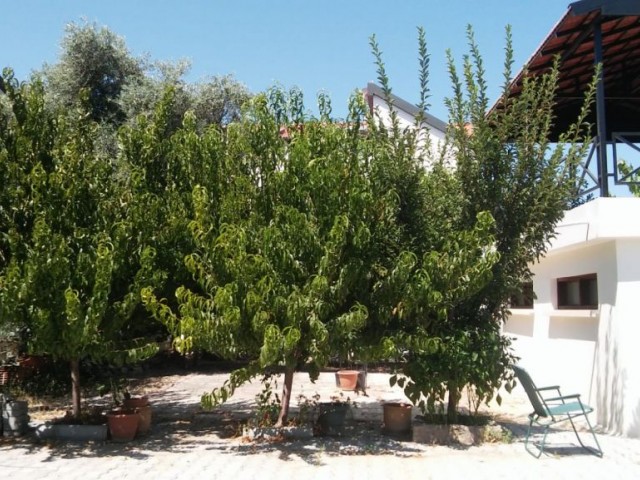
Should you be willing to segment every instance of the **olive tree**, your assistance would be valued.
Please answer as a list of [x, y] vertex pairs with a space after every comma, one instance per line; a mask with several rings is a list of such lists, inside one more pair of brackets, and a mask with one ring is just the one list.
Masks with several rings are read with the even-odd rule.
[[137, 58], [129, 50], [124, 39], [106, 27], [100, 27], [93, 23], [85, 22], [81, 24], [71, 23], [67, 25], [61, 43], [61, 51], [57, 62], [45, 66], [37, 75], [45, 81], [47, 103], [54, 109], [73, 109], [79, 106], [83, 93], [87, 96], [88, 112], [93, 120], [101, 124], [102, 144], [113, 155], [117, 152], [111, 147], [115, 142], [116, 130], [121, 124], [134, 122], [140, 114], [151, 118], [169, 87], [174, 91], [169, 118], [169, 132], [173, 132], [181, 125], [183, 116], [190, 110], [195, 112], [198, 127], [202, 130], [209, 125], [223, 125], [238, 118], [241, 106], [250, 96], [246, 87], [230, 75], [215, 76], [191, 84], [184, 79], [190, 68], [189, 62], [183, 60], [175, 62], [153, 61], [146, 56]]
[[79, 24], [71, 23], [66, 26], [64, 36], [61, 43], [61, 54], [58, 62], [44, 67], [42, 74], [48, 85], [47, 92], [48, 101], [56, 108], [72, 109], [78, 107], [81, 100], [81, 93], [86, 90], [88, 97], [88, 110], [93, 120], [119, 124], [124, 120], [124, 113], [118, 102], [119, 95], [127, 84], [143, 77], [144, 73], [144, 63], [142, 59], [134, 57], [129, 51], [123, 38], [117, 35], [107, 28], [88, 23]]
[[119, 104], [127, 119], [129, 124], [134, 123], [139, 116], [150, 118], [154, 115], [157, 107], [164, 97], [167, 90], [172, 89], [172, 100], [169, 112], [167, 133], [172, 133], [182, 125], [184, 115], [190, 111], [194, 114], [198, 131], [202, 132], [209, 126], [223, 126], [239, 119], [242, 106], [251, 96], [246, 87], [231, 75], [215, 76], [191, 83], [186, 82], [184, 78], [190, 67], [187, 62], [182, 61], [177, 63], [155, 62], [150, 65], [147, 74], [132, 81], [125, 85], [118, 99]]

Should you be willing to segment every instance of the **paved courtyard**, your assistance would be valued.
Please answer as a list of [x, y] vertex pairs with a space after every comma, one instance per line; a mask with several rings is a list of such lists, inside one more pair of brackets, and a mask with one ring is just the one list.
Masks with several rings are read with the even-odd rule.
[[[0, 442], [0, 479], [97, 479], [101, 478], [170, 479], [245, 479], [297, 478], [432, 479], [465, 478], [481, 479], [520, 478], [593, 478], [640, 479], [640, 440], [604, 435], [598, 436], [605, 455], [602, 459], [582, 453], [572, 432], [558, 431], [549, 436], [550, 453], [537, 460], [526, 453], [522, 442], [529, 408], [520, 391], [506, 398], [502, 406], [492, 405], [490, 412], [515, 434], [515, 442], [508, 444], [500, 443], [469, 447], [430, 446], [388, 437], [381, 433], [382, 412], [381, 401], [404, 399], [399, 389], [389, 387], [387, 374], [369, 373], [367, 395], [349, 395], [357, 407], [353, 411], [352, 428], [339, 438], [323, 437], [291, 442], [250, 442], [237, 435], [238, 420], [247, 416], [261, 387], [259, 381], [242, 387], [226, 405], [211, 412], [201, 411], [199, 404], [200, 394], [223, 384], [228, 374], [215, 373], [186, 373], [164, 377], [162, 388], [146, 391], [154, 407], [154, 424], [150, 435], [126, 444], [103, 443], [89, 444], [39, 443], [30, 437]], [[337, 393], [333, 373], [323, 373], [315, 384], [311, 384], [305, 374], [297, 374], [294, 383], [294, 397], [300, 394], [310, 397], [317, 392], [324, 401]]]

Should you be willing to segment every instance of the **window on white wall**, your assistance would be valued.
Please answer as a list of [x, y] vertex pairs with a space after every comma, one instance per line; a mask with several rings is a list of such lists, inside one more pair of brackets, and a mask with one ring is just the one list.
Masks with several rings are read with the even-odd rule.
[[533, 282], [529, 281], [530, 282], [523, 282], [518, 293], [514, 295], [510, 298], [509, 306], [512, 308], [516, 308], [527, 309], [533, 308], [535, 295], [533, 289]]
[[597, 274], [590, 274], [581, 276], [557, 278], [557, 304], [559, 309], [598, 309], [598, 303]]

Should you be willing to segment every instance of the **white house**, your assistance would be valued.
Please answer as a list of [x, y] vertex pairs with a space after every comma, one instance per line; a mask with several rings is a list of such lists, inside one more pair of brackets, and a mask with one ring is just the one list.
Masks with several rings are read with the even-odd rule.
[[601, 65], [594, 104], [587, 119], [593, 141], [589, 155], [582, 164], [582, 177], [587, 192], [599, 192], [600, 198], [567, 212], [557, 228], [557, 236], [544, 259], [531, 267], [534, 274], [533, 290], [538, 297], [529, 308], [514, 309], [503, 331], [516, 337], [516, 352], [538, 383], [560, 384], [567, 393], [581, 393], [586, 402], [596, 408], [597, 421], [606, 431], [640, 438], [640, 289], [640, 198], [609, 198], [609, 187], [629, 183], [633, 178], [621, 174], [617, 166], [620, 157], [633, 162], [638, 172], [637, 161], [627, 157], [624, 148], [630, 153], [640, 151], [640, 50], [637, 40], [640, 35], [640, 2], [636, 0], [579, 0], [571, 3], [510, 85], [509, 95], [516, 98], [522, 91], [524, 79], [538, 76], [549, 70], [558, 57], [560, 62], [554, 108], [555, 119], [549, 135], [551, 141], [560, 141], [565, 130], [575, 121], [596, 64]]
[[[390, 108], [382, 90], [378, 85], [370, 82], [363, 91], [368, 105], [372, 113], [386, 125], [391, 125]], [[428, 130], [430, 139], [432, 152], [437, 155], [445, 145], [445, 140], [447, 125], [445, 122], [432, 115], [427, 112], [423, 112], [423, 121]], [[400, 129], [415, 128], [415, 119], [421, 111], [418, 107], [395, 95], [391, 95], [391, 102], [396, 113], [399, 123]]]
[[504, 333], [514, 337], [515, 351], [539, 385], [560, 384], [565, 393], [581, 393], [585, 402], [595, 407], [598, 424], [610, 432], [640, 439], [640, 198], [599, 198], [567, 212], [557, 228], [557, 235], [546, 256], [531, 267], [534, 274], [533, 289], [537, 297], [531, 307], [514, 309], [504, 328]]
[[[554, 105], [554, 122], [549, 133], [550, 141], [561, 141], [563, 132], [575, 121], [596, 64], [602, 64], [594, 105], [588, 118], [593, 145], [582, 165], [582, 177], [588, 192], [600, 192], [599, 198], [566, 212], [556, 231], [557, 235], [544, 258], [532, 266], [533, 290], [537, 298], [523, 308], [512, 308], [512, 314], [504, 326], [504, 333], [515, 338], [514, 350], [538, 384], [561, 385], [564, 393], [580, 393], [586, 403], [594, 407], [598, 424], [608, 432], [640, 438], [640, 198], [609, 198], [609, 184], [621, 185], [633, 179], [620, 173], [617, 162], [624, 148], [636, 155], [640, 147], [640, 2], [636, 0], [580, 0], [572, 3], [511, 83], [508, 94], [512, 97], [520, 96], [526, 78], [538, 76], [549, 70], [559, 56], [561, 61]], [[382, 89], [370, 83], [365, 90], [370, 107], [386, 122], [390, 120]], [[419, 109], [399, 98], [392, 97], [402, 127], [412, 126]], [[434, 145], [441, 146], [445, 140], [446, 123], [427, 115], [425, 119]], [[633, 169], [640, 173], [636, 159]], [[499, 100], [493, 109], [502, 108]]]
[[[585, 403], [595, 407], [598, 424], [608, 432], [640, 438], [640, 198], [607, 198], [601, 197], [566, 212], [556, 229], [557, 235], [544, 258], [530, 267], [534, 273], [533, 290], [537, 298], [528, 307], [511, 309], [512, 314], [504, 327], [504, 333], [514, 338], [515, 353], [539, 385], [561, 385], [565, 393], [580, 393]], [[370, 107], [385, 123], [389, 123], [389, 109], [382, 90], [370, 82], [364, 92]], [[394, 95], [391, 101], [398, 114], [401, 128], [412, 127], [419, 109]], [[446, 123], [428, 114], [425, 118], [433, 146], [443, 146], [445, 139]]]

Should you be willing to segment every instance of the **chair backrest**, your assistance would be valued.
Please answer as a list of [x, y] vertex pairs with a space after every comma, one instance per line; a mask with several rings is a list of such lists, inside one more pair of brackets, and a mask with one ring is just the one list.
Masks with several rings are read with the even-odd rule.
[[546, 408], [544, 406], [538, 390], [527, 371], [522, 367], [515, 365], [513, 369], [519, 381], [525, 390], [536, 414], [542, 417], [547, 417], [548, 415]]

